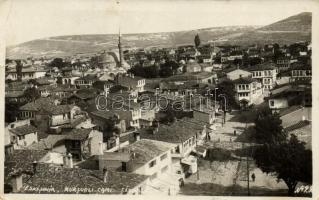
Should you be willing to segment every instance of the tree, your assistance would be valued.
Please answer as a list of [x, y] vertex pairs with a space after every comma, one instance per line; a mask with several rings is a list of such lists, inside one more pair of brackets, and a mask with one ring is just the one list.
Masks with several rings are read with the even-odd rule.
[[27, 88], [24, 92], [24, 96], [27, 100], [27, 101], [31, 102], [29, 101], [35, 101], [33, 100], [37, 99], [41, 97], [40, 91], [35, 87], [30, 87], [32, 88]]
[[[238, 106], [238, 104], [235, 98], [235, 86], [233, 82], [231, 80], [227, 79], [217, 85], [218, 90], [217, 91], [217, 95], [218, 95], [222, 94], [226, 96], [227, 102], [227, 108], [228, 110], [232, 108], [237, 108]], [[219, 98], [217, 99], [222, 100], [224, 99], [219, 99]]]
[[201, 43], [200, 38], [198, 34], [197, 33], [194, 39], [195, 47], [198, 48], [199, 47]]
[[299, 141], [295, 135], [291, 135], [289, 140], [282, 143], [274, 144], [265, 144], [257, 149], [253, 155], [257, 165], [263, 172], [267, 173], [276, 174], [277, 178], [281, 179], [285, 182], [288, 187], [288, 195], [293, 197], [296, 186], [299, 181], [307, 183], [312, 185], [312, 154], [311, 150], [305, 149], [304, 143]]
[[56, 67], [60, 69], [65, 67], [67, 65], [63, 60], [62, 58], [54, 58], [49, 64], [50, 67]]
[[282, 122], [279, 115], [276, 113], [273, 114], [271, 110], [267, 107], [265, 107], [258, 111], [255, 121], [255, 128], [256, 132], [255, 136], [256, 142], [263, 143], [275, 144], [286, 140], [286, 134], [283, 130], [283, 128], [281, 124]]
[[16, 66], [17, 76], [17, 80], [20, 81], [22, 80], [22, 70], [23, 66], [21, 62], [21, 60], [16, 60]]

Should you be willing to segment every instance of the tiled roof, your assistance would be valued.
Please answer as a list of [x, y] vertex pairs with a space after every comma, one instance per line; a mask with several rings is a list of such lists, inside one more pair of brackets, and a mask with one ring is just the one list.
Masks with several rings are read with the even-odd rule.
[[166, 82], [179, 81], [183, 81], [198, 80], [208, 78], [212, 76], [214, 76], [217, 74], [210, 72], [198, 72], [196, 73], [186, 73], [179, 75], [172, 76], [162, 80], [162, 81]]
[[256, 65], [248, 68], [249, 71], [258, 71], [267, 70], [271, 70], [275, 69], [275, 64], [273, 63], [263, 63]]
[[105, 160], [122, 161], [126, 161], [126, 162], [130, 160], [131, 156], [128, 152], [104, 152], [104, 154], [98, 156], [99, 160]]
[[196, 134], [193, 129], [186, 128], [186, 124], [185, 126], [179, 126], [174, 123], [170, 126], [161, 124], [158, 128], [159, 129], [149, 128], [143, 129], [136, 131], [141, 134], [141, 138], [149, 139], [154, 140], [167, 142], [172, 143], [180, 143], [185, 141], [193, 136], [197, 135]]
[[249, 84], [253, 82], [255, 82], [255, 80], [251, 78], [247, 77], [243, 77], [245, 78], [241, 78], [234, 80], [233, 81], [234, 84]]
[[48, 85], [53, 83], [56, 81], [52, 78], [46, 77], [40, 77], [42, 78], [35, 79], [36, 83], [38, 83], [40, 85]]
[[175, 147], [175, 145], [165, 142], [153, 140], [143, 139], [140, 140], [129, 145], [124, 147], [124, 151], [128, 152], [135, 153], [135, 157], [133, 157], [133, 162], [137, 164], [144, 164], [159, 156], [174, 147]]
[[47, 137], [41, 140], [37, 143], [31, 144], [32, 145], [28, 146], [28, 149], [39, 150], [47, 150], [52, 148], [60, 142], [65, 140], [66, 135], [53, 135], [51, 134]]
[[301, 121], [297, 123], [285, 128], [285, 130], [289, 132], [294, 130], [302, 128], [310, 124], [310, 122], [305, 120], [303, 121]]
[[[108, 171], [108, 175], [106, 184], [103, 180], [103, 172], [96, 170], [90, 170], [78, 168], [49, 167], [46, 165], [43, 167], [40, 165], [37, 170], [37, 173], [33, 176], [24, 184], [23, 189], [19, 192], [26, 193], [47, 193], [64, 194], [68, 193], [79, 194], [120, 194], [123, 189], [127, 188], [131, 189], [135, 187], [140, 184], [148, 178], [147, 176], [130, 173]], [[54, 188], [46, 191], [36, 191], [28, 190], [28, 188]]]
[[30, 102], [20, 107], [20, 110], [37, 111], [38, 111], [44, 108], [48, 108], [50, 106], [55, 106], [54, 101], [54, 99], [47, 97], [49, 98], [41, 98], [34, 100], [36, 101]]
[[49, 151], [43, 150], [14, 150], [12, 154], [5, 158], [5, 170], [6, 178], [10, 177], [11, 174], [15, 172], [22, 171], [32, 171], [32, 164], [34, 161], [38, 161], [44, 157], [48, 152]]
[[53, 106], [52, 108], [52, 106], [48, 108], [46, 108], [47, 111], [51, 111], [49, 112], [54, 115], [59, 115], [61, 114], [70, 112], [74, 106], [75, 105], [59, 105], [57, 106]]
[[5, 95], [6, 98], [14, 98], [21, 97], [25, 94], [24, 93], [23, 91], [9, 91], [11, 92], [7, 92]]
[[17, 135], [26, 135], [28, 134], [37, 132], [37, 128], [31, 125], [24, 125], [13, 129], [10, 129], [11, 132]]
[[296, 106], [291, 106], [284, 109], [280, 110], [279, 115], [282, 116], [286, 115], [300, 109], [302, 109], [302, 106], [300, 105], [294, 105]]
[[75, 80], [76, 81], [82, 80], [87, 81], [95, 81], [100, 80], [94, 75], [86, 75], [88, 76], [81, 77]]
[[65, 139], [68, 140], [80, 140], [82, 141], [87, 139], [89, 135], [92, 130], [93, 129], [73, 129], [69, 132], [65, 133]]
[[305, 64], [298, 62], [294, 63], [292, 63], [290, 68], [293, 70], [311, 70], [312, 68], [313, 67], [309, 64]]
[[116, 114], [114, 112], [110, 111], [93, 111], [95, 112], [91, 112], [91, 115], [106, 119], [109, 119], [116, 116]]
[[119, 85], [121, 85], [127, 87], [136, 87], [138, 83], [138, 81], [143, 79], [145, 79], [140, 77], [134, 76], [135, 77], [127, 76], [120, 76], [119, 78], [118, 76], [118, 81]]

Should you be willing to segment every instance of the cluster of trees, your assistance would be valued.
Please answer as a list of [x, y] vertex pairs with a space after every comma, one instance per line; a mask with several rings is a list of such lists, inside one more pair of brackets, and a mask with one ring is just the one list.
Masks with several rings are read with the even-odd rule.
[[166, 60], [164, 63], [160, 64], [157, 63], [153, 65], [144, 67], [143, 65], [139, 64], [136, 65], [129, 69], [128, 72], [133, 74], [136, 76], [138, 76], [146, 78], [156, 78], [161, 77], [163, 78], [168, 77], [174, 75], [179, 67], [179, 65], [177, 62], [170, 60]]
[[[216, 87], [218, 88], [216, 92], [217, 96], [218, 96], [217, 100], [219, 100], [222, 104], [224, 107], [224, 99], [218, 95], [224, 95], [226, 98], [226, 104], [227, 110], [232, 110], [232, 108], [236, 108], [236, 110], [239, 106], [238, 103], [235, 98], [235, 86], [233, 82], [231, 80], [227, 79], [222, 82], [218, 83]], [[212, 92], [214, 92], [213, 90]]]
[[269, 108], [264, 108], [258, 112], [255, 122], [255, 140], [263, 145], [257, 147], [253, 155], [257, 165], [264, 173], [276, 174], [277, 178], [283, 180], [288, 187], [288, 196], [294, 196], [295, 190], [298, 182], [304, 182], [312, 185], [312, 151], [305, 148], [305, 143], [298, 140], [296, 136], [292, 134], [289, 137], [282, 126], [282, 122], [278, 114], [273, 114]]
[[61, 69], [63, 68], [71, 65], [71, 63], [67, 62], [66, 62], [61, 58], [54, 58], [49, 64], [50, 67], [58, 67], [56, 68]]

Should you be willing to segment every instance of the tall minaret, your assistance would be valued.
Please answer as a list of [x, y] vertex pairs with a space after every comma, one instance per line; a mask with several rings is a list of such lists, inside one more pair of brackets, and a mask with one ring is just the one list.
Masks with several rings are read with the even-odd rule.
[[119, 57], [119, 61], [120, 67], [123, 67], [123, 53], [121, 43], [121, 33], [119, 28], [119, 34], [118, 43]]

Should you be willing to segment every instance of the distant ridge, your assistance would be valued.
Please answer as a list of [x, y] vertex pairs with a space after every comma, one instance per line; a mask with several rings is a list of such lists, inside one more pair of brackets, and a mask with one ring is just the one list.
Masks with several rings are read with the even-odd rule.
[[312, 18], [312, 13], [310, 12], [304, 12], [297, 15], [292, 16], [285, 19], [269, 25], [263, 27], [258, 29], [258, 30], [265, 31], [292, 31], [307, 32], [311, 32]]
[[[165, 47], [176, 46], [186, 44], [193, 44], [193, 40], [196, 33], [200, 35], [202, 43], [213, 42], [217, 45], [222, 44], [233, 44], [244, 45], [274, 43], [285, 44], [289, 44], [300, 41], [311, 41], [312, 13], [308, 12], [304, 12], [287, 18], [263, 27], [251, 26], [239, 26], [217, 27], [185, 31], [154, 33], [126, 34], [122, 35], [123, 48], [143, 48], [153, 46]], [[13, 46], [7, 47], [7, 58], [14, 58], [12, 59], [31, 57], [40, 57], [44, 56], [51, 57], [57, 57], [70, 56], [81, 53], [95, 53], [104, 50], [110, 51], [117, 48], [117, 34], [97, 34], [95, 35], [74, 35], [53, 37], [34, 40]]]

